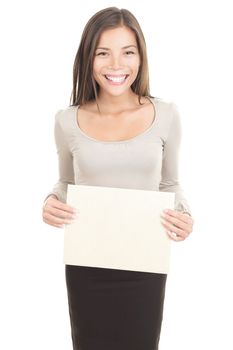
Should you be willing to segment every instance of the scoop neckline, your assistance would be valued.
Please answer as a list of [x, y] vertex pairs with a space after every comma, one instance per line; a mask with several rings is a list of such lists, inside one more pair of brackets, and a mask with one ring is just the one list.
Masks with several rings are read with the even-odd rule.
[[80, 105], [74, 106], [74, 122], [76, 130], [77, 130], [86, 138], [90, 140], [98, 143], [115, 144], [125, 143], [133, 141], [138, 138], [142, 136], [151, 130], [155, 124], [158, 118], [158, 109], [157, 107], [155, 98], [151, 98], [148, 96], [146, 97], [149, 99], [153, 106], [154, 110], [154, 117], [152, 122], [148, 128], [139, 134], [131, 138], [123, 140], [100, 140], [92, 137], [86, 134], [80, 127], [78, 123], [77, 116], [77, 112]]

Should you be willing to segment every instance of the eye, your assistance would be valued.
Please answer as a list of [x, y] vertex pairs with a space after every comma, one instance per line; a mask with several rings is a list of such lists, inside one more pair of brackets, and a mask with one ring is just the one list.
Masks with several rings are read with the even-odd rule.
[[105, 52], [101, 52], [97, 53], [97, 55], [101, 55], [106, 56], [104, 55], [108, 53]]
[[[95, 55], [99, 56], [105, 56], [108, 54], [105, 52], [100, 52]], [[133, 54], [136, 54], [132, 51], [126, 51], [127, 56], [128, 55]]]

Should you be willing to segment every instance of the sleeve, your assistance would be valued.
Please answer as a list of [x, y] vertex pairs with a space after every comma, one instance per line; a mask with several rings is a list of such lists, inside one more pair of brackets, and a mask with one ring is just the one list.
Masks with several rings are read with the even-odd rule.
[[67, 189], [67, 184], [74, 184], [74, 176], [73, 161], [73, 157], [68, 145], [67, 138], [62, 127], [59, 117], [63, 110], [59, 110], [55, 115], [54, 137], [57, 151], [58, 159], [58, 166], [59, 176], [58, 180], [53, 187], [51, 192], [48, 193], [44, 200], [44, 205], [49, 196], [52, 194], [56, 195], [58, 199], [64, 203], [66, 203]]
[[185, 197], [184, 192], [179, 182], [179, 151], [181, 143], [182, 133], [182, 128], [181, 124], [180, 115], [176, 104], [172, 102], [171, 104], [172, 110], [172, 118], [168, 133], [167, 138], [164, 144], [163, 157], [162, 167], [161, 180], [159, 187], [159, 191], [170, 192], [175, 192], [175, 201], [174, 210], [187, 213], [192, 216], [190, 207]]

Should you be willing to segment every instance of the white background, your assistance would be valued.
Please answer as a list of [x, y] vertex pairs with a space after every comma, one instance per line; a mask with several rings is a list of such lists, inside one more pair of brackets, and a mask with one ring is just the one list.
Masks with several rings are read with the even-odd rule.
[[195, 221], [194, 231], [186, 241], [179, 243], [173, 242], [172, 267], [167, 282], [164, 316], [160, 341], [160, 350], [177, 349], [181, 350], [232, 349], [232, 294], [232, 178], [232, 103], [233, 55], [231, 51], [233, 24], [229, 1], [143, 1], [138, 4], [134, 1], [68, 1], [6, 1], [1, 6], [0, 34], [1, 38], [0, 75], [1, 113], [0, 144], [1, 156], [1, 303], [0, 307], [1, 329], [0, 348], [5, 350], [18, 349], [31, 350], [72, 349], [70, 326], [63, 261], [63, 230], [45, 224], [42, 220], [42, 201], [58, 179], [58, 165], [53, 132], [55, 112], [68, 106], [72, 88], [72, 67], [84, 25], [93, 14], [103, 8], [110, 6], [127, 8], [136, 16], [142, 28], [147, 43], [150, 71], [151, 94], [176, 103], [179, 108], [182, 120], [183, 134], [180, 156], [180, 182], [189, 201]]

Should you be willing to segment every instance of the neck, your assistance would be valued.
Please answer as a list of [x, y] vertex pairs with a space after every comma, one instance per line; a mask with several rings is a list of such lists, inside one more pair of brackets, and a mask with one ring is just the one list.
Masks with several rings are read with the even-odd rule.
[[104, 91], [99, 92], [98, 98], [97, 101], [99, 106], [102, 113], [116, 113], [119, 109], [119, 111], [139, 105], [138, 102], [138, 96], [130, 89], [128, 89], [130, 90], [123, 94], [118, 96], [114, 96], [109, 94]]

